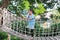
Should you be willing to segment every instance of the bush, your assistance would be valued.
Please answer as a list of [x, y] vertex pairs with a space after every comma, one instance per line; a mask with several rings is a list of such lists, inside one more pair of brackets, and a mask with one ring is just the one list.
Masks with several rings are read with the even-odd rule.
[[8, 37], [7, 33], [3, 32], [0, 32], [0, 40], [8, 39], [6, 38]]
[[60, 8], [58, 8], [59, 13], [60, 12]]
[[16, 36], [11, 36], [11, 40], [23, 40], [23, 39], [15, 37]]
[[38, 3], [38, 8], [33, 8], [35, 15], [39, 15], [42, 14], [46, 11], [42, 3], [40, 3], [39, 5]]

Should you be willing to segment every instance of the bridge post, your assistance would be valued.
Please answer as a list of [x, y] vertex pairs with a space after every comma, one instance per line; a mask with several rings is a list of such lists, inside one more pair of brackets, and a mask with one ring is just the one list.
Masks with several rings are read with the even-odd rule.
[[11, 40], [11, 36], [12, 35], [8, 34], [8, 40]]
[[2, 18], [3, 18], [2, 13], [2, 8], [0, 8], [0, 27], [1, 27], [3, 22], [1, 21], [3, 21]]

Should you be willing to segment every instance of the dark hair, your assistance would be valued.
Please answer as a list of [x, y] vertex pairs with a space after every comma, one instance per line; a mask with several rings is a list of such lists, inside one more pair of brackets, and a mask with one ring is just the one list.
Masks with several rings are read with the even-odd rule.
[[34, 13], [33, 9], [30, 8], [29, 11], [32, 11]]
[[29, 9], [29, 11], [34, 11], [31, 9]]

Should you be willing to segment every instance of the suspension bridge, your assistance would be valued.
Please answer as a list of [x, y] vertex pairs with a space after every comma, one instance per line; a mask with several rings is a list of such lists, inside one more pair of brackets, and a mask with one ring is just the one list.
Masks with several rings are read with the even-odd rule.
[[[18, 23], [16, 26], [17, 27], [14, 27], [15, 23], [12, 27], [11, 24], [11, 22], [18, 20], [16, 21], [22, 21], [20, 17], [19, 17], [14, 14], [13, 14], [10, 12], [5, 8], [3, 9], [2, 9], [0, 13], [1, 13], [0, 16], [1, 14], [0, 19], [0, 30], [1, 30], [8, 33], [12, 35], [14, 35], [20, 38], [23, 38], [25, 40], [31, 40], [32, 36], [31, 38], [31, 35], [24, 34], [26, 33], [26, 31], [24, 31], [25, 33], [23, 33], [23, 27], [18, 27]], [[60, 30], [57, 25], [55, 33], [53, 29], [55, 28], [49, 29], [53, 32], [50, 33], [46, 32], [44, 32], [44, 28], [41, 34], [39, 30], [39, 32], [34, 32], [33, 40], [60, 40]], [[38, 36], [34, 35], [37, 34], [38, 34]], [[47, 32], [49, 30], [48, 28]], [[56, 31], [59, 30], [58, 32]], [[29, 31], [28, 33], [30, 33]], [[60, 22], [59, 21], [59, 23], [60, 23]], [[47, 35], [46, 36], [46, 34], [47, 34]], [[54, 36], [54, 34], [55, 34], [55, 35]]]

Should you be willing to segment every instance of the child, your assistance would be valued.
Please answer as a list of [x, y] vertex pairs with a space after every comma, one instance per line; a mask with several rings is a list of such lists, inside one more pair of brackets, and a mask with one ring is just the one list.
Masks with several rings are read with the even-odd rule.
[[32, 10], [31, 8], [28, 12], [27, 18], [28, 24], [28, 25], [26, 29], [27, 30], [25, 31], [30, 30], [31, 33], [30, 33], [33, 38], [34, 33], [34, 29], [35, 23], [35, 18]]

